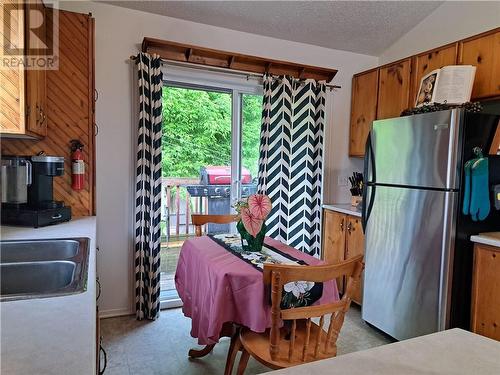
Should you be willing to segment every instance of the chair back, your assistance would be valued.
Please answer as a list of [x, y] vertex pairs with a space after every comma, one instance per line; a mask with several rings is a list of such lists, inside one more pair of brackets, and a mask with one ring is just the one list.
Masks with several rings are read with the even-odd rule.
[[[264, 284], [271, 287], [272, 313], [272, 323], [270, 333], [270, 354], [272, 359], [276, 360], [279, 352], [281, 336], [280, 328], [282, 320], [291, 321], [291, 328], [288, 351], [288, 361], [296, 359], [297, 355], [301, 356], [301, 362], [307, 362], [336, 356], [337, 350], [336, 342], [346, 314], [350, 306], [352, 295], [360, 279], [361, 273], [364, 267], [363, 256], [359, 255], [341, 263], [315, 266], [264, 264]], [[281, 310], [282, 290], [284, 285], [291, 282], [298, 281], [327, 282], [343, 276], [347, 277], [347, 287], [341, 300], [332, 303], [287, 309]], [[295, 348], [297, 322], [303, 324], [305, 319], [305, 337], [301, 338], [300, 348]], [[325, 317], [331, 317], [327, 332], [323, 331]], [[319, 318], [319, 328], [311, 322], [311, 318]], [[313, 332], [310, 331], [313, 324]], [[297, 354], [296, 350], [300, 350]]]
[[209, 223], [218, 224], [227, 224], [238, 221], [238, 215], [217, 215], [195, 214], [191, 214], [192, 223], [195, 227], [195, 232], [196, 236], [202, 236], [202, 226]]

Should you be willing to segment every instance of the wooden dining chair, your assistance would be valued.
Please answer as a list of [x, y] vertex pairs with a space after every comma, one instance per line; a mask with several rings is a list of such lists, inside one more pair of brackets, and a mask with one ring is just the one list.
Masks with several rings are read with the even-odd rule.
[[196, 236], [202, 236], [202, 226], [209, 223], [214, 224], [228, 224], [239, 220], [238, 215], [218, 215], [196, 214], [192, 214], [191, 217], [192, 224], [195, 226], [195, 232]]
[[[237, 352], [241, 349], [242, 353], [237, 371], [238, 375], [243, 374], [250, 355], [267, 367], [274, 369], [279, 369], [336, 356], [337, 352], [336, 342], [346, 314], [350, 306], [352, 293], [354, 292], [364, 266], [362, 255], [334, 265], [304, 266], [264, 264], [264, 284], [268, 289], [271, 285], [271, 317], [272, 323], [271, 328], [262, 333], [256, 333], [246, 328], [242, 329], [228, 356], [226, 367], [226, 375], [231, 374]], [[346, 290], [341, 300], [332, 303], [287, 309], [280, 309], [283, 285], [290, 282], [299, 281], [325, 282], [345, 275], [348, 279]], [[330, 318], [327, 331], [323, 329], [326, 317]], [[313, 322], [310, 318], [319, 318], [319, 324]], [[282, 326], [282, 320], [291, 323]]]

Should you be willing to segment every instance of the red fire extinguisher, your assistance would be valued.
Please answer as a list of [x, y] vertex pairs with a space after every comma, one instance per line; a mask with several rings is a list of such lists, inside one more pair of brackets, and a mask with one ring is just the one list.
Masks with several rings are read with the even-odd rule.
[[85, 163], [83, 159], [83, 155], [82, 150], [84, 146], [80, 141], [76, 140], [71, 140], [71, 147], [72, 153], [71, 157], [72, 163], [72, 190], [79, 190], [83, 189], [84, 183], [85, 167]]

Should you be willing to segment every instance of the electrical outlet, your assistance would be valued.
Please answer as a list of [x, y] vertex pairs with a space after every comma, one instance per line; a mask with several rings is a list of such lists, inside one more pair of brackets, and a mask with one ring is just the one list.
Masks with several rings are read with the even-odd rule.
[[349, 183], [348, 176], [338, 176], [338, 186], [340, 186], [345, 187], [349, 185]]

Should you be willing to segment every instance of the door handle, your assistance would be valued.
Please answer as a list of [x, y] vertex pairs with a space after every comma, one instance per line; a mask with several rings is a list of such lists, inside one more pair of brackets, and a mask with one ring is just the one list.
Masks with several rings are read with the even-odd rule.
[[52, 216], [52, 219], [58, 219], [62, 218], [62, 214], [56, 214]]
[[352, 225], [351, 221], [349, 221], [347, 226], [347, 230], [349, 234], [351, 234], [352, 226]]
[[371, 192], [369, 202], [368, 201], [368, 196], [367, 191], [369, 184], [368, 179], [368, 175], [371, 171], [372, 180], [376, 182], [376, 170], [373, 149], [371, 139], [371, 132], [369, 132], [365, 147], [364, 170], [363, 182], [362, 201], [363, 199], [362, 208], [362, 214], [361, 221], [363, 232], [366, 233], [366, 229], [367, 223], [373, 207], [375, 192], [376, 185], [371, 185]]
[[342, 233], [344, 230], [344, 219], [342, 219], [340, 225], [340, 229]]

